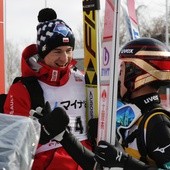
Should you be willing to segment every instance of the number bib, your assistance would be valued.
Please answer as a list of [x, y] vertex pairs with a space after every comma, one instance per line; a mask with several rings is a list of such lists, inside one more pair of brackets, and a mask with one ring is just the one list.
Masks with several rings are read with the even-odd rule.
[[[71, 75], [69, 80], [65, 85], [57, 87], [58, 86], [51, 86], [44, 83], [40, 81], [39, 82], [44, 92], [44, 99], [50, 103], [52, 111], [55, 107], [60, 107], [64, 108], [70, 119], [69, 128], [72, 134], [73, 133], [80, 141], [88, 139], [87, 138], [86, 129], [86, 113], [85, 115], [86, 107], [85, 86], [84, 77], [80, 72], [76, 72], [72, 71]], [[56, 144], [58, 145], [51, 143], [46, 144], [47, 148], [42, 150], [45, 151], [61, 146], [62, 145]]]

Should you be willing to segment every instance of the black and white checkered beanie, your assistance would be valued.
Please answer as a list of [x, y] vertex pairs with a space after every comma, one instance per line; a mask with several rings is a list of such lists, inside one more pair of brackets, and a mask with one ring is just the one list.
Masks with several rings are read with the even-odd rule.
[[70, 27], [63, 21], [59, 19], [57, 19], [57, 16], [54, 10], [50, 8], [44, 8], [46, 9], [42, 9], [39, 13], [38, 18], [39, 23], [37, 27], [37, 42], [38, 52], [41, 58], [44, 58], [50, 51], [59, 46], [71, 46], [74, 50], [75, 40], [74, 35]]

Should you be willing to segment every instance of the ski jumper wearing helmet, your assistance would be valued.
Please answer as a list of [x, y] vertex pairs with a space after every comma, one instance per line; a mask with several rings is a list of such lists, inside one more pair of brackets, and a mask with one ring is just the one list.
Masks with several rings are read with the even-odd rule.
[[[139, 96], [132, 99], [131, 97], [134, 92], [138, 91], [144, 87], [148, 86], [154, 89], [159, 89], [160, 85], [161, 86], [167, 85], [170, 81], [170, 50], [161, 42], [157, 40], [150, 38], [139, 38], [128, 43], [121, 49], [120, 54], [120, 59], [123, 66], [121, 71], [122, 77], [120, 74], [121, 83], [124, 89], [124, 93], [122, 93], [121, 97], [124, 102], [136, 104], [141, 110], [143, 116], [150, 114], [145, 121], [143, 132], [141, 135], [141, 133], [135, 134], [138, 136], [143, 135], [144, 141], [144, 146], [147, 153], [147, 160], [149, 164], [154, 163], [157, 167], [161, 168], [170, 169], [170, 120], [166, 110], [161, 104], [160, 98], [158, 93], [156, 91], [155, 93], [149, 92]], [[125, 148], [126, 152], [132, 156], [140, 159], [141, 157], [139, 145], [137, 138], [129, 138], [129, 143], [126, 143]], [[138, 127], [142, 118], [141, 117], [131, 128], [126, 130], [123, 134], [125, 141]]]
[[[44, 100], [49, 102], [52, 110], [57, 107], [61, 107], [64, 108], [70, 119], [69, 128], [72, 133], [79, 139], [83, 145], [90, 149], [92, 148], [87, 140], [86, 129], [86, 125], [85, 108], [86, 104], [85, 89], [84, 75], [77, 69], [73, 69], [76, 62], [72, 59], [65, 68], [53, 68], [45, 64], [43, 60], [50, 51], [57, 47], [62, 46], [71, 46], [74, 50], [74, 45], [75, 39], [72, 31], [67, 25], [64, 21], [54, 18], [50, 18], [50, 20], [44, 20], [40, 14], [46, 12], [49, 14], [49, 10], [54, 14], [53, 10], [48, 8], [44, 8], [39, 14], [38, 18], [40, 23], [37, 27], [37, 45], [33, 44], [29, 46], [23, 51], [22, 58], [21, 69], [23, 77], [27, 77], [31, 76], [37, 78], [40, 85], [43, 90]], [[39, 145], [36, 152], [33, 165], [32, 170], [52, 170], [56, 169], [63, 170], [80, 170], [82, 169], [68, 154], [60, 144], [55, 141], [51, 140], [50, 142], [44, 145]], [[30, 116], [29, 112], [32, 108], [29, 94], [27, 90], [20, 81], [10, 86], [8, 94], [4, 108], [5, 113], [15, 115]], [[52, 15], [55, 17], [57, 15]]]

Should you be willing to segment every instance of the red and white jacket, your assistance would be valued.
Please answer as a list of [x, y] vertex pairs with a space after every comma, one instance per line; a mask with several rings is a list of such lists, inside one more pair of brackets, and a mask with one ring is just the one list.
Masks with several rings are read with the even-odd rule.
[[[52, 109], [59, 106], [64, 108], [69, 116], [70, 120], [70, 124], [69, 124], [71, 131], [87, 148], [91, 149], [89, 142], [87, 141], [86, 128], [86, 119], [85, 108], [86, 104], [85, 89], [84, 75], [80, 71], [71, 69], [75, 64], [74, 60], [69, 64], [66, 70], [61, 70], [59, 71], [46, 65], [42, 62], [36, 61], [35, 59], [37, 55], [37, 49], [35, 44], [32, 44], [23, 51], [21, 63], [21, 71], [23, 77], [32, 76], [37, 77], [38, 80], [43, 90], [44, 100], [49, 102]], [[53, 141], [43, 145], [38, 146], [33, 165], [32, 170], [81, 170], [80, 166], [70, 157], [61, 145]], [[17, 82], [10, 87], [4, 107], [4, 112], [8, 114], [15, 115], [30, 116], [29, 112], [31, 108], [31, 103], [29, 94], [26, 88], [21, 82]], [[62, 74], [62, 79], [57, 77], [61, 77]]]

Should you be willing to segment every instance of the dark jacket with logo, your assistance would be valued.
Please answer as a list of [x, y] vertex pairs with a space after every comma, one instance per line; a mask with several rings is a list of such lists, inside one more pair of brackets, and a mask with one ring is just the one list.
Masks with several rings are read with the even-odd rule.
[[[161, 105], [160, 96], [156, 93], [152, 93], [150, 94], [144, 95], [133, 99], [132, 103], [136, 104], [141, 110], [141, 111], [143, 115], [149, 114], [152, 110], [152, 112], [145, 122], [146, 122], [144, 126], [144, 143], [147, 154], [149, 158], [149, 163], [154, 162], [158, 168], [170, 169], [170, 119], [170, 115]], [[135, 148], [138, 152], [138, 145], [137, 140], [135, 140], [127, 146], [132, 149], [126, 149], [130, 155], [135, 156], [133, 155], [135, 152]], [[127, 132], [130, 134], [136, 128], [132, 127], [134, 129]], [[136, 125], [138, 126], [139, 124], [139, 120]]]

